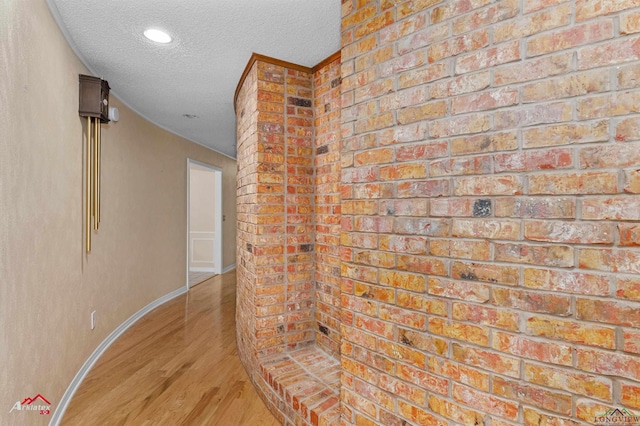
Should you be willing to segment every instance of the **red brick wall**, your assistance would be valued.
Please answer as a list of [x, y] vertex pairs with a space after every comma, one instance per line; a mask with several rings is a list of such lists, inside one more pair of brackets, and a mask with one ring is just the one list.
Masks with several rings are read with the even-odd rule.
[[[238, 246], [237, 338], [240, 357], [258, 391], [277, 418], [287, 424], [335, 424], [340, 416], [338, 390], [340, 367], [337, 361], [340, 328], [339, 209], [340, 158], [339, 59], [332, 61], [314, 74], [310, 69], [255, 54], [237, 91], [236, 110], [238, 133]], [[318, 332], [318, 345], [335, 356], [331, 358], [312, 346]], [[315, 216], [318, 216], [318, 257], [316, 263]], [[314, 100], [314, 81], [318, 86], [318, 98]]]
[[568, 425], [594, 423], [594, 417], [614, 407], [640, 411], [640, 174], [640, 9], [637, 1], [455, 0], [344, 0], [342, 6], [342, 185], [341, 189], [342, 327], [342, 424], [399, 424]]
[[287, 68], [283, 68], [285, 79], [284, 89], [286, 106], [285, 123], [285, 157], [286, 173], [285, 177], [286, 187], [285, 205], [286, 241], [286, 291], [285, 320], [287, 349], [296, 349], [314, 342], [314, 260], [313, 153], [313, 78], [312, 73]]
[[340, 229], [340, 185], [341, 175], [340, 154], [341, 150], [340, 135], [340, 59], [338, 55], [314, 72], [314, 104], [315, 150], [315, 223], [316, 255], [315, 292], [316, 344], [326, 352], [338, 357], [340, 345]]
[[313, 130], [312, 79], [308, 73], [258, 60], [252, 66], [239, 90], [236, 102], [238, 134], [238, 292], [237, 308], [238, 340], [246, 364], [256, 366], [255, 356], [284, 351], [311, 343], [314, 337], [313, 302], [313, 173], [312, 154]]
[[[273, 288], [274, 284], [269, 285], [262, 279], [258, 281], [256, 258], [253, 248], [257, 243], [257, 213], [256, 204], [266, 196], [257, 193], [257, 169], [259, 150], [259, 136], [257, 132], [257, 67], [255, 63], [248, 73], [238, 94], [236, 103], [237, 127], [237, 234], [236, 254], [237, 258], [237, 280], [236, 323], [241, 325], [237, 330], [237, 339], [240, 350], [239, 354], [245, 366], [256, 365], [257, 340], [256, 335], [256, 323], [254, 319], [254, 313], [257, 300], [257, 285]], [[277, 239], [272, 245], [277, 245]]]

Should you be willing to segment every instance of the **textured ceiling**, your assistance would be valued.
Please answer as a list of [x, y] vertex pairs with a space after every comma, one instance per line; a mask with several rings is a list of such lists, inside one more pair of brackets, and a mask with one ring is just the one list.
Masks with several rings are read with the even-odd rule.
[[[235, 116], [233, 108], [234, 91], [244, 68], [253, 52], [305, 66], [311, 67], [340, 49], [340, 0], [57, 0], [47, 0], [48, 5], [70, 44], [93, 74], [108, 81], [114, 94], [122, 101], [147, 119], [177, 134], [235, 158]], [[163, 45], [146, 40], [142, 32], [149, 27], [161, 29], [173, 36], [171, 44]], [[186, 119], [185, 114], [199, 117]]]

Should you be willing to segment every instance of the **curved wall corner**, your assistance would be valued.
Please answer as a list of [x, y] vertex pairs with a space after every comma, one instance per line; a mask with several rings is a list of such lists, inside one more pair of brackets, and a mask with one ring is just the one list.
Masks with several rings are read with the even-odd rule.
[[[335, 371], [336, 359], [315, 348], [316, 336], [320, 333], [324, 339], [318, 339], [319, 343], [336, 355], [339, 349], [339, 328], [336, 323], [339, 312], [339, 274], [337, 244], [329, 249], [329, 236], [337, 240], [339, 224], [329, 221], [320, 241], [316, 242], [316, 210], [319, 204], [336, 207], [339, 203], [335, 165], [338, 161], [336, 144], [338, 131], [339, 104], [322, 106], [324, 119], [331, 118], [335, 123], [323, 127], [318, 139], [314, 126], [314, 70], [255, 54], [250, 60], [236, 92], [235, 108], [237, 117], [238, 152], [237, 311], [237, 339], [240, 357], [252, 381], [274, 413], [281, 419], [288, 419], [296, 424], [313, 422], [312, 418], [336, 416], [339, 374]], [[329, 170], [320, 173], [332, 177], [332, 185], [326, 191], [331, 200], [319, 202], [315, 187], [317, 177], [314, 162], [317, 141], [331, 146], [332, 158], [327, 163]], [[322, 397], [311, 406], [296, 402], [304, 396], [297, 393], [303, 382]], [[326, 368], [311, 372], [304, 363], [310, 357]], [[333, 76], [338, 80], [339, 59], [334, 58]], [[327, 258], [318, 261], [317, 243]], [[318, 274], [318, 265], [333, 264]], [[288, 382], [283, 382], [282, 371], [289, 372]], [[323, 286], [315, 286], [317, 275], [322, 278]], [[332, 83], [324, 77], [322, 87]], [[340, 93], [334, 83], [332, 95]], [[324, 146], [320, 151], [329, 152], [329, 146]], [[337, 109], [328, 114], [332, 106]], [[329, 282], [328, 275], [335, 281]]]

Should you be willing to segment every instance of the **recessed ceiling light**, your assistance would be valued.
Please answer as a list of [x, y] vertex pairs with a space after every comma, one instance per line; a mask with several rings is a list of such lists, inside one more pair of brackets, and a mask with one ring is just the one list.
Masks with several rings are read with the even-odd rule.
[[145, 38], [146, 37], [151, 40], [160, 43], [168, 43], [172, 41], [172, 39], [170, 35], [163, 31], [156, 29], [148, 29], [144, 31]]

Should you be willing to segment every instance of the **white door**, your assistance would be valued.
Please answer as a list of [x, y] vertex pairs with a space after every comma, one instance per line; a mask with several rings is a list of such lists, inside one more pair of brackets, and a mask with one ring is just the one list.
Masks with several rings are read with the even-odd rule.
[[188, 216], [187, 221], [188, 227], [187, 234], [187, 284], [189, 281], [188, 276], [189, 272], [221, 273], [222, 269], [222, 175], [221, 169], [188, 159]]

